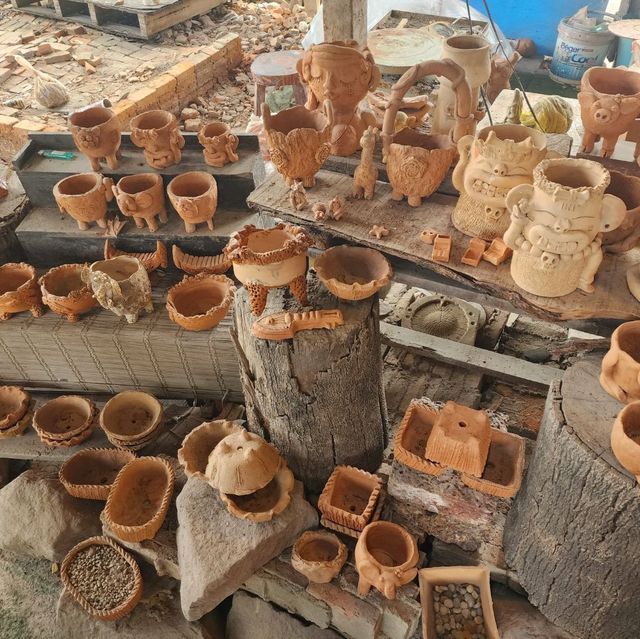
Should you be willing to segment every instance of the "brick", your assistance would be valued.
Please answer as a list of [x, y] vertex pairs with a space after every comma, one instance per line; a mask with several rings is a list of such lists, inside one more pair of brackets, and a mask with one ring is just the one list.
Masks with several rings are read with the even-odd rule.
[[17, 109], [0, 105], [0, 116], [12, 117], [19, 112]]
[[44, 42], [46, 43], [42, 43], [37, 46], [36, 54], [39, 56], [43, 56], [49, 54], [53, 52], [53, 48], [50, 43]]
[[86, 29], [82, 26], [80, 25], [76, 25], [69, 28], [68, 27], [68, 32], [71, 34], [77, 35], [84, 34], [86, 33]]
[[36, 35], [33, 31], [26, 34], [20, 36], [21, 43], [24, 44], [28, 43], [36, 39]]
[[163, 74], [149, 81], [146, 86], [154, 90], [159, 98], [167, 94], [175, 94], [177, 87], [177, 81], [175, 77], [167, 74]]
[[43, 61], [47, 64], [51, 64], [64, 62], [69, 61], [72, 59], [71, 53], [67, 52], [61, 52], [50, 54], [44, 57], [43, 56]]
[[145, 106], [154, 102], [157, 98], [155, 90], [150, 88], [143, 87], [134, 91], [129, 94], [128, 99], [139, 107]]
[[178, 84], [184, 83], [195, 82], [195, 66], [192, 62], [185, 60], [173, 66], [165, 72], [176, 78]]
[[20, 121], [17, 118], [5, 115], [0, 115], [0, 130], [11, 128]]
[[11, 74], [13, 74], [11, 69], [3, 69], [5, 70], [0, 70], [0, 85], [1, 85], [13, 75]]
[[31, 121], [25, 119], [18, 122], [13, 126], [14, 131], [21, 131], [28, 132], [37, 131], [41, 131], [47, 126], [41, 122]]

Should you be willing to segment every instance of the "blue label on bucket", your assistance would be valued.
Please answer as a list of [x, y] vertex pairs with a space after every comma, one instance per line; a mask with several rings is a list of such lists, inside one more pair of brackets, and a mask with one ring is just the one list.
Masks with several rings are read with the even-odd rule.
[[559, 35], [556, 45], [550, 70], [551, 73], [559, 78], [571, 81], [579, 81], [586, 70], [591, 67], [596, 66], [601, 66], [605, 59], [609, 47], [609, 43], [604, 44], [597, 46], [591, 46], [580, 43], [574, 43], [565, 41], [561, 35]]

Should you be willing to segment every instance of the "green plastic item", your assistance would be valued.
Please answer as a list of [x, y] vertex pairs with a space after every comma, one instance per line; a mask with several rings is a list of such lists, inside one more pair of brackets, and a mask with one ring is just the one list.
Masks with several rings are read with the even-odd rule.
[[38, 150], [38, 155], [46, 158], [55, 159], [72, 160], [76, 157], [74, 153], [69, 151], [49, 150]]

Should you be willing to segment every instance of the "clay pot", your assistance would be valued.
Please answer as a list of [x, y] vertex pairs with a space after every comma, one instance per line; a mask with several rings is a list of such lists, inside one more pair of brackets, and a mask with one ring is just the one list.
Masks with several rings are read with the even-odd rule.
[[303, 305], [307, 304], [306, 283], [307, 257], [307, 249], [313, 242], [309, 235], [300, 227], [279, 224], [274, 227], [266, 230], [259, 229], [252, 225], [247, 225], [240, 231], [233, 234], [224, 250], [225, 255], [232, 261], [235, 276], [244, 286], [248, 293], [253, 314], [258, 315], [265, 309], [268, 289], [288, 286], [291, 292], [299, 303]]
[[640, 238], [640, 178], [632, 175], [626, 175], [616, 171], [610, 171], [610, 183], [605, 192], [620, 198], [625, 203], [626, 211], [624, 219], [618, 228], [604, 233], [602, 237], [603, 248], [605, 252], [619, 254], [634, 248]]
[[615, 420], [611, 433], [611, 447], [619, 463], [635, 477], [637, 481], [640, 481], [640, 401], [633, 401], [623, 408], [618, 414]]
[[612, 333], [610, 349], [603, 358], [600, 379], [601, 386], [613, 397], [622, 402], [628, 403], [633, 401], [640, 400], [640, 320], [623, 323]]
[[135, 175], [127, 176], [120, 179], [117, 184], [112, 187], [120, 211], [126, 216], [133, 218], [137, 228], [143, 228], [146, 223], [150, 231], [157, 231], [159, 227], [155, 217], [158, 216], [161, 222], [166, 223], [168, 219], [165, 204], [163, 180], [161, 175], [149, 173], [143, 173]]
[[121, 141], [121, 132], [119, 120], [115, 113], [111, 110], [102, 106], [95, 106], [73, 113], [69, 118], [70, 129], [75, 144], [79, 151], [89, 158], [93, 171], [100, 171], [100, 160], [106, 159], [109, 169], [114, 170], [118, 167], [118, 158]]
[[375, 521], [365, 527], [357, 542], [355, 550], [355, 561], [357, 570], [359, 574], [358, 593], [366, 597], [372, 585], [388, 599], [396, 599], [397, 589], [411, 581], [418, 575], [416, 567], [419, 559], [417, 544], [415, 538], [399, 525], [386, 521]]
[[16, 386], [0, 386], [0, 431], [6, 431], [14, 427], [25, 415], [29, 407], [30, 395], [20, 387]]
[[216, 211], [218, 199], [217, 184], [215, 178], [210, 174], [200, 171], [194, 171], [182, 174], [172, 179], [168, 186], [167, 191], [170, 200], [175, 209], [184, 222], [186, 233], [193, 233], [196, 229], [196, 224], [206, 222], [209, 229], [213, 231], [213, 218]]
[[291, 561], [293, 568], [308, 578], [311, 583], [328, 583], [339, 574], [347, 558], [347, 548], [334, 534], [321, 530], [304, 532], [293, 546]]
[[131, 139], [136, 146], [143, 148], [146, 162], [153, 168], [162, 169], [175, 164], [179, 164], [182, 156], [181, 151], [185, 143], [184, 138], [178, 128], [177, 118], [171, 112], [160, 110], [150, 110], [134, 117], [130, 122], [131, 132]]
[[126, 256], [119, 256], [112, 259], [94, 262], [88, 269], [83, 272], [83, 279], [90, 284], [97, 301], [104, 308], [111, 311], [118, 316], [124, 316], [128, 323], [135, 323], [142, 308], [150, 313], [154, 310], [151, 295], [151, 286], [147, 272], [142, 264], [137, 258]]
[[544, 160], [534, 169], [533, 185], [523, 184], [512, 189], [507, 196], [506, 204], [511, 214], [511, 222], [503, 241], [514, 251], [511, 263], [511, 275], [515, 283], [527, 292], [544, 297], [561, 297], [579, 289], [589, 293], [594, 291], [593, 281], [603, 258], [599, 233], [618, 228], [626, 213], [624, 201], [604, 192], [609, 183], [609, 172], [601, 165], [590, 160], [561, 158]]
[[33, 419], [33, 426], [42, 441], [50, 445], [56, 445], [56, 442], [68, 442], [81, 443], [76, 439], [83, 437], [80, 441], [84, 441], [90, 434], [93, 428], [93, 423], [97, 412], [94, 402], [79, 396], [68, 395], [60, 396], [45, 403], [34, 412]]
[[6, 263], [0, 266], [0, 320], [5, 320], [17, 313], [29, 310], [33, 317], [41, 317], [43, 310], [40, 289], [38, 285], [36, 271], [31, 265], [24, 263]]
[[108, 260], [119, 256], [123, 256], [138, 259], [142, 264], [147, 272], [150, 273], [160, 268], [167, 268], [168, 264], [166, 245], [160, 240], [156, 240], [156, 247], [155, 251], [149, 252], [135, 252], [131, 253], [114, 248], [109, 239], [106, 238], [104, 248], [104, 259]]
[[97, 173], [84, 173], [70, 176], [59, 181], [53, 188], [54, 197], [61, 213], [66, 213], [76, 221], [80, 230], [88, 230], [93, 221], [101, 228], [106, 228], [107, 203], [113, 199], [112, 182], [111, 178], [105, 178]]
[[39, 279], [43, 302], [56, 313], [62, 315], [72, 322], [78, 321], [80, 316], [88, 312], [97, 304], [90, 286], [83, 281], [82, 274], [86, 266], [81, 264], [66, 264], [51, 269]]
[[633, 296], [636, 300], [640, 301], [640, 264], [636, 264], [627, 269], [626, 276], [626, 280], [629, 291]]
[[393, 271], [389, 263], [382, 253], [374, 249], [344, 245], [340, 245], [326, 250], [315, 259], [314, 268], [320, 280], [328, 290], [338, 298], [348, 300], [361, 300], [370, 297], [382, 288], [388, 284], [393, 275]]
[[187, 330], [194, 331], [210, 330], [216, 326], [227, 314], [235, 293], [235, 288], [232, 280], [223, 275], [216, 275], [204, 273], [194, 276], [185, 278], [168, 290], [166, 305], [170, 319]]
[[138, 542], [155, 537], [166, 516], [174, 489], [175, 475], [173, 468], [167, 460], [159, 457], [144, 457], [133, 460], [120, 470], [109, 492], [104, 511], [104, 519], [106, 524], [116, 537], [126, 542]]
[[224, 274], [231, 266], [231, 261], [223, 254], [200, 256], [195, 256], [182, 251], [175, 243], [172, 248], [172, 254], [174, 265], [179, 269], [191, 275], [196, 275], [202, 272], [217, 274]]
[[301, 106], [286, 109], [272, 116], [267, 105], [262, 104], [262, 114], [264, 127], [268, 142], [270, 158], [289, 186], [293, 185], [297, 179], [307, 188], [315, 185], [315, 175], [328, 157], [330, 150], [330, 141], [332, 128], [331, 119], [318, 111], [310, 111]]
[[221, 167], [228, 163], [238, 161], [238, 155], [236, 151], [239, 143], [238, 137], [231, 133], [229, 126], [221, 122], [212, 122], [203, 126], [198, 133], [198, 140], [204, 146], [203, 153], [205, 161], [208, 165], [215, 167]]

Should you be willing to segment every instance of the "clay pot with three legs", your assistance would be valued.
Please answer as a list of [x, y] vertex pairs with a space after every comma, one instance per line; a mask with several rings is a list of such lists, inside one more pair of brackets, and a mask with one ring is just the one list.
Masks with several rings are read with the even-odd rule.
[[84, 173], [70, 176], [63, 179], [56, 183], [53, 189], [54, 197], [61, 213], [66, 213], [76, 221], [80, 230], [88, 230], [93, 221], [101, 228], [106, 228], [107, 203], [113, 199], [113, 182], [110, 178], [106, 178], [98, 173]]
[[172, 179], [168, 186], [167, 191], [170, 201], [184, 222], [186, 233], [194, 233], [197, 223], [206, 223], [209, 229], [213, 231], [213, 218], [216, 212], [218, 197], [216, 179], [211, 175], [202, 171], [195, 171], [182, 174]]
[[178, 129], [178, 122], [176, 116], [165, 110], [151, 110], [134, 117], [131, 121], [131, 139], [135, 145], [144, 149], [144, 155], [148, 165], [159, 170], [180, 162], [182, 157], [181, 151], [186, 141]]
[[120, 179], [117, 184], [112, 187], [120, 211], [126, 216], [133, 218], [137, 228], [144, 228], [145, 222], [150, 231], [154, 232], [158, 230], [157, 216], [163, 224], [168, 220], [166, 209], [162, 176], [157, 174], [148, 173], [126, 176]]
[[121, 130], [118, 118], [112, 110], [101, 106], [97, 106], [75, 112], [69, 118], [69, 124], [74, 142], [79, 151], [85, 155], [90, 160], [93, 171], [100, 171], [100, 160], [106, 160], [109, 169], [114, 170], [118, 167], [118, 159], [121, 140]]

